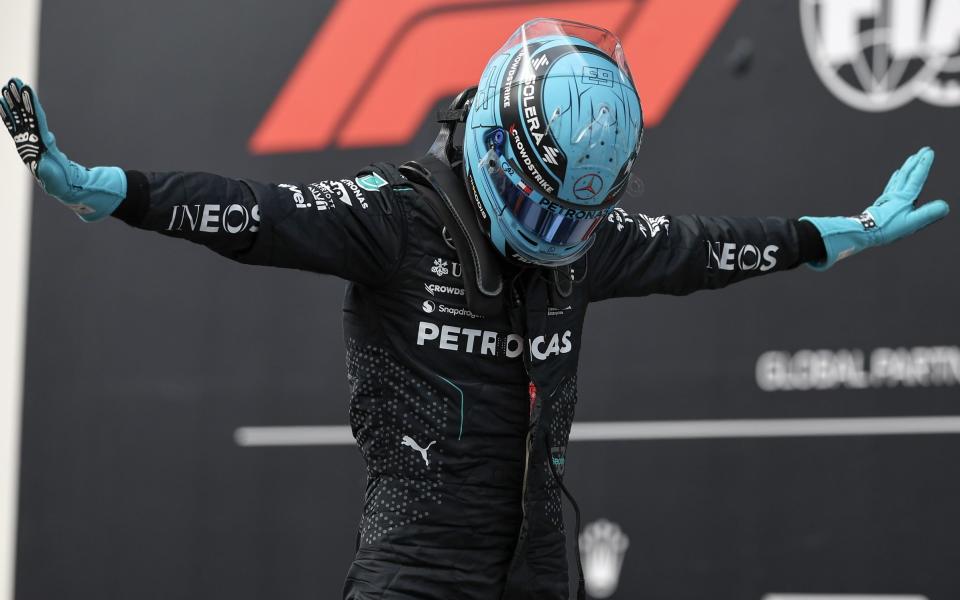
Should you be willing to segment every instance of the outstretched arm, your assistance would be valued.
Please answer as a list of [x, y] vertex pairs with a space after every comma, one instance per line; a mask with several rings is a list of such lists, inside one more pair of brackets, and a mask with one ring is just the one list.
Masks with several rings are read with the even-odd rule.
[[148, 173], [127, 170], [128, 195], [113, 214], [132, 226], [202, 244], [227, 257], [244, 263], [301, 269], [340, 276], [345, 279], [371, 285], [383, 284], [399, 266], [406, 240], [406, 222], [402, 204], [387, 184], [377, 188], [366, 183], [371, 177], [364, 178], [278, 184], [232, 179], [204, 173]]
[[630, 215], [618, 208], [598, 230], [595, 246], [588, 255], [589, 262], [587, 276], [591, 299], [595, 301], [613, 297], [640, 296], [657, 293], [683, 295], [702, 289], [715, 289], [756, 276], [793, 268], [802, 263], [823, 258], [823, 246], [816, 228], [809, 223], [782, 218], [676, 216], [650, 217], [640, 214]]
[[804, 221], [812, 223], [822, 235], [826, 249], [826, 255], [822, 261], [811, 263], [811, 268], [824, 271], [838, 261], [871, 247], [887, 244], [914, 233], [945, 217], [949, 212], [949, 206], [942, 200], [936, 200], [917, 206], [916, 202], [929, 174], [934, 158], [934, 152], [926, 146], [905, 161], [902, 167], [893, 174], [880, 197], [859, 215], [854, 217], [802, 217]]
[[112, 215], [133, 226], [200, 243], [227, 257], [245, 263], [295, 268], [336, 275], [373, 286], [390, 278], [400, 261], [406, 233], [405, 215], [391, 188], [382, 178], [370, 177], [306, 183], [272, 184], [227, 178], [205, 173], [148, 173], [111, 167], [86, 168], [68, 159], [59, 149], [34, 91], [15, 78], [1, 91], [0, 114], [17, 147], [18, 152], [45, 191], [90, 223]]
[[102, 219], [110, 215], [126, 196], [126, 177], [119, 167], [105, 167], [85, 168], [70, 160], [59, 150], [55, 137], [48, 128], [46, 116], [33, 90], [18, 79], [11, 79], [3, 89], [0, 99], [0, 116], [13, 139], [19, 155], [46, 192], [77, 213], [80, 218], [88, 222]]
[[858, 217], [804, 217], [799, 220], [780, 218], [744, 218], [687, 216], [650, 218], [643, 215], [628, 215], [622, 210], [612, 214], [598, 231], [596, 246], [589, 255], [588, 278], [593, 300], [623, 296], [638, 296], [655, 293], [686, 294], [702, 289], [719, 288], [757, 275], [789, 269], [805, 263], [818, 270], [829, 268], [839, 260], [873, 246], [886, 244], [911, 234], [946, 216], [950, 209], [944, 201], [938, 200], [919, 206], [915, 204], [933, 160], [933, 151], [926, 147], [906, 161], [890, 180], [882, 195]]

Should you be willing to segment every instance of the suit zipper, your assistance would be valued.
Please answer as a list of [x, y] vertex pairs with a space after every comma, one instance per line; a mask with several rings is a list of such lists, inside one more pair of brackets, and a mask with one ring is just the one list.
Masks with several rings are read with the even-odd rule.
[[[532, 417], [535, 407], [537, 386], [532, 376], [532, 367], [526, 346], [523, 352], [523, 360], [524, 370], [529, 379], [528, 389], [531, 399], [530, 410], [528, 414], [528, 426], [525, 441], [524, 466], [521, 493], [521, 509], [525, 520], [527, 513], [525, 500], [527, 491], [531, 452], [533, 429]], [[511, 294], [514, 310], [518, 312], [522, 308], [523, 304], [517, 285], [520, 279], [519, 275], [512, 280], [511, 289]], [[526, 339], [525, 317], [520, 322], [520, 334]]]

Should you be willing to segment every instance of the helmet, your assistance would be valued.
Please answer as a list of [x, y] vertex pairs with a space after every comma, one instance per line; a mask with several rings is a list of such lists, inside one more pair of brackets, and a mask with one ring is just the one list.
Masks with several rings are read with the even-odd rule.
[[466, 186], [478, 210], [478, 218], [497, 250], [508, 258], [549, 267], [573, 263], [591, 247], [595, 226], [614, 209], [625, 189], [643, 132], [641, 104], [617, 36], [607, 30], [569, 21], [538, 19], [523, 24], [487, 64], [466, 118], [463, 167]]

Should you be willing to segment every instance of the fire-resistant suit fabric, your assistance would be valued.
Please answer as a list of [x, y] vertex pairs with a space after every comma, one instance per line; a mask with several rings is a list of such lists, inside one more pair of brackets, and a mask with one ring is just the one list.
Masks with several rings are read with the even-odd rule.
[[518, 268], [506, 265], [502, 309], [495, 314], [477, 315], [467, 307], [460, 263], [440, 220], [415, 186], [393, 174], [367, 169], [354, 178], [278, 185], [230, 179], [204, 173], [127, 173], [129, 193], [114, 215], [131, 225], [199, 243], [242, 263], [295, 268], [338, 276], [349, 282], [343, 312], [351, 427], [366, 464], [368, 479], [358, 536], [358, 548], [343, 589], [349, 600], [566, 599], [569, 593], [560, 483], [577, 396], [577, 369], [583, 321], [588, 304], [608, 298], [662, 293], [684, 294], [795, 267], [822, 254], [822, 244], [811, 226], [786, 218], [649, 217], [616, 210], [599, 226], [595, 246], [574, 265], [575, 286], [563, 304], [550, 305], [552, 279], [539, 267]]

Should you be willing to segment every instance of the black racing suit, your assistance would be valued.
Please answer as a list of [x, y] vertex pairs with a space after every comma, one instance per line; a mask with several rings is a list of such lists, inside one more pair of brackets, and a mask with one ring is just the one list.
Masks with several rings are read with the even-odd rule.
[[415, 187], [397, 177], [373, 175], [367, 170], [354, 179], [273, 185], [196, 173], [128, 173], [128, 196], [114, 214], [133, 226], [200, 243], [229, 258], [245, 263], [295, 268], [339, 276], [349, 282], [343, 311], [347, 374], [351, 391], [350, 424], [367, 467], [368, 479], [355, 559], [345, 580], [345, 599], [567, 599], [568, 584], [561, 497], [562, 467], [577, 398], [577, 369], [582, 326], [588, 303], [610, 298], [661, 293], [680, 295], [794, 267], [823, 253], [820, 237], [808, 224], [782, 218], [646, 217], [617, 210], [597, 229], [595, 245], [575, 266], [576, 285], [564, 304], [549, 304], [548, 279], [538, 267], [506, 269], [500, 313], [481, 317], [467, 309], [457, 252], [444, 238], [441, 221]]

